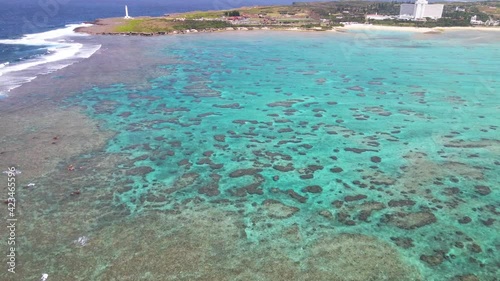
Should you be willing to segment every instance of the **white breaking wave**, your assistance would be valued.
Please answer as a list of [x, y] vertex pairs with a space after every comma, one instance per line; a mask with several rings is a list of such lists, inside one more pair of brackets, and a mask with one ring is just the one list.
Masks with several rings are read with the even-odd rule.
[[47, 74], [58, 70], [89, 57], [99, 50], [101, 45], [84, 44], [72, 41], [69, 37], [82, 36], [88, 36], [74, 32], [73, 30], [78, 27], [91, 26], [88, 24], [71, 24], [63, 28], [40, 33], [26, 35], [19, 39], [8, 39], [0, 40], [0, 44], [8, 44], [38, 46], [47, 46], [48, 50], [47, 54], [31, 59], [17, 63], [0, 63], [0, 96], [4, 95], [13, 89], [33, 80], [40, 75]]

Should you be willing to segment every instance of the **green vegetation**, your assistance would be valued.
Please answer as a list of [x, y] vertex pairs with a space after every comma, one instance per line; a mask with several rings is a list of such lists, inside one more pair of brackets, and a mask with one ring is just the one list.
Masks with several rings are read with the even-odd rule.
[[240, 16], [240, 12], [238, 11], [228, 11], [224, 12], [224, 15], [230, 17], [236, 17]]
[[181, 14], [177, 14], [167, 17], [171, 19], [176, 18], [195, 19], [213, 19], [221, 17], [224, 14], [223, 11], [193, 11], [195, 12], [190, 12]]
[[216, 29], [229, 27], [233, 26], [231, 24], [223, 21], [205, 21], [193, 20], [175, 21], [170, 19], [162, 18], [139, 18], [127, 21], [126, 24], [120, 26], [115, 29], [116, 32], [120, 32], [125, 33], [129, 32], [140, 33], [150, 33], [167, 32], [187, 30], [194, 29], [200, 30], [207, 29]]
[[119, 26], [114, 30], [117, 32], [140, 32], [144, 33], [161, 32], [166, 32], [173, 31], [172, 22], [168, 20], [161, 18], [140, 18], [136, 19], [129, 20], [123, 25]]
[[142, 26], [145, 20], [143, 19], [131, 19], [133, 20], [128, 20], [127, 23], [116, 28], [116, 31], [119, 32], [151, 32], [149, 31], [145, 31], [143, 27]]
[[183, 30], [194, 29], [198, 30], [209, 29], [215, 29], [231, 27], [232, 26], [231, 24], [224, 21], [203, 21], [189, 20], [185, 20], [187, 21], [174, 22], [172, 27], [176, 30]]

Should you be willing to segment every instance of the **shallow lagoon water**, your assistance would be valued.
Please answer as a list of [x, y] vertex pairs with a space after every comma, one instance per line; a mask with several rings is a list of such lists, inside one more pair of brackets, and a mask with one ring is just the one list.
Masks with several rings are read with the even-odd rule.
[[[47, 185], [59, 178], [54, 191], [64, 195], [53, 197], [50, 190], [37, 190], [28, 195], [51, 204], [43, 216], [46, 220], [67, 219], [67, 224], [55, 226], [65, 243], [46, 245], [52, 254], [45, 253], [39, 244], [31, 243], [34, 264], [80, 280], [92, 275], [91, 280], [122, 280], [126, 273], [133, 280], [467, 280], [475, 276], [481, 280], [497, 280], [499, 264], [499, 179], [500, 151], [498, 88], [499, 41], [489, 32], [430, 34], [399, 32], [357, 32], [343, 33], [258, 32], [206, 34], [152, 38], [153, 45], [143, 41], [145, 57], [171, 62], [145, 64], [121, 77], [66, 98], [63, 107], [80, 107], [87, 116], [100, 122], [102, 130], [115, 132], [103, 149], [73, 158], [71, 164], [82, 169], [57, 171], [42, 181]], [[147, 84], [139, 86], [128, 83], [145, 72], [152, 74]], [[70, 243], [83, 235], [89, 236], [85, 246]], [[59, 264], [43, 259], [59, 252]], [[67, 193], [76, 189], [82, 192], [76, 197]], [[67, 260], [77, 261], [80, 265], [69, 265]]]

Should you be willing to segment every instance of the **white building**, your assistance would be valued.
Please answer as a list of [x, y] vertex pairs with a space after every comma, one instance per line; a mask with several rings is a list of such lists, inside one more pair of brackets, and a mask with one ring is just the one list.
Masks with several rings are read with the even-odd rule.
[[428, 18], [437, 19], [442, 17], [444, 6], [443, 4], [433, 4], [429, 5], [427, 0], [418, 0], [413, 4], [401, 4], [400, 9], [400, 19], [410, 19], [414, 20]]
[[483, 21], [479, 20], [477, 20], [477, 16], [475, 15], [472, 17], [471, 18], [470, 23], [473, 25], [484, 25], [485, 23]]
[[481, 25], [492, 26], [496, 26], [500, 25], [500, 21], [497, 21], [493, 20], [490, 16], [489, 20], [485, 21], [485, 22], [481, 20], [478, 20], [476, 15], [472, 16], [474, 17], [471, 17], [470, 24], [473, 25]]
[[385, 15], [371, 14], [369, 14], [364, 17], [368, 20], [372, 19], [370, 20], [383, 20], [395, 18], [395, 16]]

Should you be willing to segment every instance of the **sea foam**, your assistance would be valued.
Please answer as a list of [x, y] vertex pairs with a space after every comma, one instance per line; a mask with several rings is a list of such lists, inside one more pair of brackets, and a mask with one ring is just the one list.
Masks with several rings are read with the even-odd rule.
[[46, 54], [35, 58], [16, 63], [0, 63], [0, 95], [4, 95], [23, 84], [31, 81], [40, 75], [47, 74], [58, 70], [89, 57], [95, 53], [102, 46], [93, 44], [83, 44], [72, 40], [73, 37], [88, 36], [74, 32], [74, 28], [89, 26], [89, 24], [70, 24], [63, 28], [40, 33], [24, 35], [21, 39], [8, 39], [0, 40], [0, 44], [40, 46], [47, 48]]

